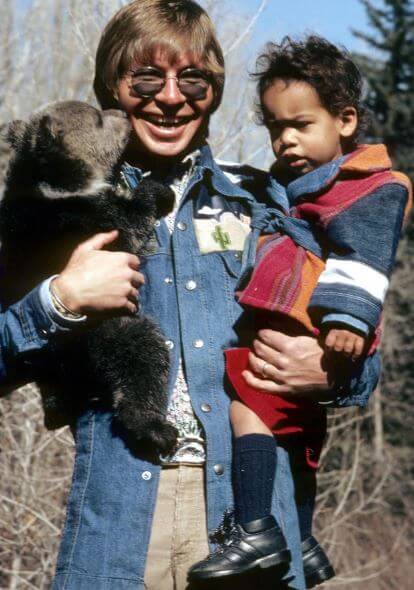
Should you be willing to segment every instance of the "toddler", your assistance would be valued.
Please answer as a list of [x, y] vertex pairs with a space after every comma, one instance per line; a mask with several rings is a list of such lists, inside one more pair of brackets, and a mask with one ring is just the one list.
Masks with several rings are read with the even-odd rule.
[[[407, 205], [410, 186], [407, 177], [393, 171], [385, 147], [381, 145], [358, 145], [357, 139], [366, 118], [361, 102], [362, 81], [358, 69], [347, 54], [320, 37], [310, 36], [301, 43], [286, 38], [279, 44], [268, 44], [266, 53], [259, 59], [258, 85], [262, 120], [269, 132], [276, 161], [272, 169], [272, 189], [278, 203], [286, 202], [286, 212], [267, 209], [252, 231], [238, 297], [241, 304], [254, 313], [259, 328], [273, 323], [279, 330], [292, 334], [312, 334], [319, 338], [325, 350], [328, 361], [349, 359], [348, 371], [357, 370], [359, 358], [374, 351], [378, 343], [378, 325]], [[229, 528], [219, 550], [194, 566], [189, 573], [191, 579], [204, 580], [242, 573], [256, 567], [266, 568], [288, 562], [290, 558], [282, 532], [271, 514], [273, 480], [277, 475], [275, 444], [285, 444], [291, 451], [307, 588], [333, 577], [334, 572], [324, 552], [312, 535], [312, 520], [316, 489], [316, 469], [326, 429], [326, 407], [308, 399], [284, 398], [260, 390], [261, 380], [245, 373], [248, 368], [249, 347], [226, 351], [227, 374], [234, 391], [230, 414], [234, 437], [233, 462], [233, 481], [235, 505], [235, 526]], [[278, 371], [284, 367], [281, 355], [277, 362], [263, 362], [259, 370], [261, 378], [278, 383]]]

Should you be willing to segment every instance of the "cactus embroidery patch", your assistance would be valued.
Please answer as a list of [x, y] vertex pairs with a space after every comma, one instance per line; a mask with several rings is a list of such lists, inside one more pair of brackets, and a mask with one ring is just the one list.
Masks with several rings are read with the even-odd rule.
[[194, 227], [201, 254], [204, 254], [217, 251], [225, 251], [230, 250], [243, 251], [245, 241], [250, 232], [250, 218], [244, 215], [240, 218], [230, 211], [219, 212], [216, 209], [211, 216], [204, 211], [194, 219]]

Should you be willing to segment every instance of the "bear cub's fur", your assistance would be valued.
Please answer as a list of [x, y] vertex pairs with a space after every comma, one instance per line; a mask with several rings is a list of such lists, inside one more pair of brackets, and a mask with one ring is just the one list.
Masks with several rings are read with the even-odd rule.
[[[143, 181], [133, 192], [115, 183], [119, 177], [123, 156], [131, 131], [128, 119], [119, 111], [102, 112], [85, 103], [70, 101], [51, 105], [36, 114], [27, 122], [15, 121], [10, 124], [7, 137], [13, 150], [0, 209], [1, 263], [4, 269], [2, 284], [2, 302], [7, 306], [19, 300], [43, 280], [63, 269], [76, 245], [97, 233], [118, 229], [119, 237], [109, 248], [142, 256], [150, 252], [154, 237], [155, 220], [171, 210], [174, 198], [172, 191], [155, 182]], [[36, 375], [44, 403], [46, 425], [50, 428], [73, 422], [78, 414], [91, 404], [114, 413], [114, 425], [132, 450], [139, 451], [143, 441], [149, 441], [152, 448], [163, 453], [170, 452], [176, 441], [177, 430], [166, 421], [169, 354], [162, 335], [154, 322], [144, 315], [124, 315], [120, 317], [91, 321], [67, 335], [51, 338], [47, 366], [36, 368]]]

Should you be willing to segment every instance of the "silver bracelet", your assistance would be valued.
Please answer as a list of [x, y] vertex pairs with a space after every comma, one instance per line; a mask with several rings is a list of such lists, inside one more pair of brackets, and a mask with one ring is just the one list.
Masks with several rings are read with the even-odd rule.
[[56, 311], [62, 315], [65, 318], [73, 320], [86, 320], [87, 316], [83, 314], [80, 314], [69, 309], [61, 300], [53, 287], [53, 279], [49, 285], [49, 289], [52, 301]]

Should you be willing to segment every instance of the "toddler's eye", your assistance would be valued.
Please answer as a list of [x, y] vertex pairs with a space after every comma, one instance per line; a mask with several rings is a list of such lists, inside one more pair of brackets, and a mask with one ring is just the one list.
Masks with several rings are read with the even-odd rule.
[[280, 133], [282, 128], [282, 125], [278, 122], [272, 119], [264, 119], [264, 123], [266, 127], [268, 130], [273, 132], [273, 133], [277, 132]]

